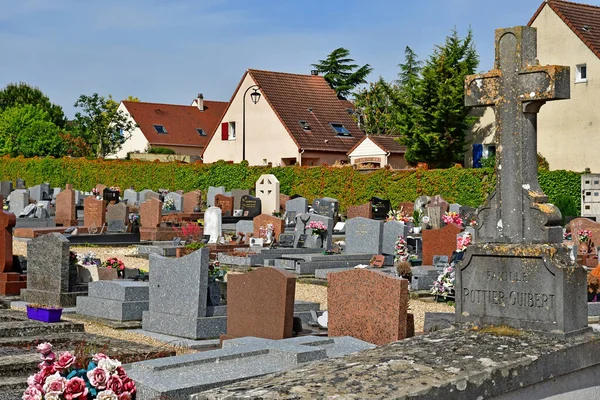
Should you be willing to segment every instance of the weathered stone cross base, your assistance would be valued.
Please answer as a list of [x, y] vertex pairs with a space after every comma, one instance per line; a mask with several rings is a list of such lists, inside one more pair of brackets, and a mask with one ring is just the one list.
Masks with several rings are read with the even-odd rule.
[[252, 379], [204, 392], [197, 396], [197, 400], [218, 399], [321, 399], [325, 398], [388, 399], [486, 399], [498, 397], [503, 400], [514, 399], [539, 399], [562, 393], [571, 398], [595, 398], [599, 385], [596, 375], [600, 370], [600, 334], [588, 334], [566, 339], [553, 338], [532, 333], [514, 332], [515, 336], [502, 336], [478, 331], [444, 330], [407, 339], [377, 348], [335, 359], [319, 361], [285, 372]]
[[506, 325], [514, 328], [545, 332], [560, 335], [574, 335], [587, 330], [587, 287], [586, 272], [571, 260], [569, 248], [561, 244], [483, 244], [479, 243], [469, 247], [462, 262], [456, 267], [456, 323], [472, 323], [476, 325]]

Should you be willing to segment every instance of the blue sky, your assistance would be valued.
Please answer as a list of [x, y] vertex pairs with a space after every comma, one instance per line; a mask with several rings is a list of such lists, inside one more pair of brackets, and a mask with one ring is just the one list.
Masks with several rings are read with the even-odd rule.
[[[487, 70], [493, 65], [493, 35], [496, 28], [527, 24], [542, 0], [506, 0], [499, 2], [482, 0], [133, 0], [3, 0], [0, 15], [0, 87], [12, 82], [23, 81], [39, 87], [72, 118], [75, 111], [73, 104], [79, 95], [97, 93], [121, 99], [133, 94], [143, 101], [183, 104], [189, 104], [199, 91], [206, 99], [228, 101], [245, 70], [251, 68], [309, 74], [310, 66], [337, 47], [348, 48], [358, 64], [370, 63], [374, 70], [368, 80], [373, 81], [382, 76], [388, 80], [395, 78], [407, 44], [422, 58], [427, 58], [435, 44], [441, 44], [454, 26], [462, 37], [471, 26], [481, 60], [479, 70]], [[600, 5], [600, 0], [587, 0], [589, 4]]]

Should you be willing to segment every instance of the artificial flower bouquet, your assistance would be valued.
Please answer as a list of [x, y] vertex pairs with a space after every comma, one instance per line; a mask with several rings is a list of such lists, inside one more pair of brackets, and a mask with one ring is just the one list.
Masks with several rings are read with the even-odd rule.
[[117, 270], [121, 271], [125, 269], [125, 265], [123, 261], [120, 260], [115, 257], [111, 257], [102, 263], [102, 267], [117, 269]]
[[317, 236], [321, 236], [327, 232], [327, 228], [323, 222], [319, 221], [310, 221], [307, 226], [307, 228], [312, 230], [312, 234]]
[[453, 266], [447, 266], [443, 271], [438, 277], [436, 281], [434, 282], [431, 293], [435, 295], [443, 297], [445, 300], [448, 295], [454, 296], [455, 280], [455, 272]]
[[93, 356], [86, 369], [82, 367], [74, 355], [69, 352], [61, 352], [57, 358], [50, 343], [42, 343], [37, 346], [37, 350], [41, 355], [42, 362], [38, 366], [40, 371], [27, 379], [28, 387], [22, 396], [22, 400], [130, 400], [135, 399], [136, 391], [135, 381], [128, 377], [120, 362], [107, 356], [102, 353], [98, 353]]
[[463, 225], [463, 221], [459, 214], [455, 212], [445, 212], [445, 213], [442, 217], [442, 219], [445, 224], [449, 224], [452, 223], [456, 225], [461, 226]]
[[577, 232], [578, 238], [581, 243], [585, 243], [589, 242], [592, 235], [591, 231], [587, 229], [582, 229]]

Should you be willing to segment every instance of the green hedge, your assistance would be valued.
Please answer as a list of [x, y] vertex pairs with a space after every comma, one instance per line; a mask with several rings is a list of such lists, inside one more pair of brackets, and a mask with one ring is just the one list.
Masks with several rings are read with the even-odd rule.
[[[273, 173], [279, 179], [282, 193], [301, 195], [312, 201], [316, 197], [330, 196], [340, 200], [340, 208], [344, 211], [351, 205], [363, 204], [373, 196], [388, 198], [395, 204], [405, 201], [414, 201], [418, 196], [439, 194], [447, 201], [475, 207], [480, 206], [495, 186], [495, 176], [492, 168], [470, 169], [456, 168], [433, 170], [394, 171], [383, 169], [367, 173], [348, 167], [341, 168], [329, 167], [248, 167], [246, 163], [235, 164], [223, 162], [208, 164], [194, 164], [147, 162], [136, 160], [93, 160], [82, 158], [16, 158], [2, 157], [0, 161], [0, 180], [25, 179], [28, 186], [48, 182], [54, 187], [63, 187], [68, 183], [81, 190], [89, 190], [99, 183], [124, 189], [132, 186], [137, 190], [149, 189], [156, 190], [160, 188], [189, 191], [196, 189], [206, 190], [210, 186], [224, 186], [228, 189], [252, 189], [261, 174]], [[580, 173], [560, 171], [540, 171], [539, 181], [551, 202], [559, 196], [570, 196], [580, 204]]]

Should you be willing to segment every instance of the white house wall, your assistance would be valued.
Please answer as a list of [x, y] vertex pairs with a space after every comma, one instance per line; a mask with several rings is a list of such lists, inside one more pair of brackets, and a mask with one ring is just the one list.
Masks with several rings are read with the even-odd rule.
[[[124, 143], [120, 151], [115, 154], [106, 158], [125, 158], [129, 152], [144, 152], [144, 151], [148, 145], [148, 141], [144, 135], [139, 127], [135, 127], [131, 133], [131, 137]], [[118, 110], [124, 112], [126, 115], [128, 120], [135, 124], [136, 124], [131, 115], [123, 103], [121, 103], [118, 108]]]
[[[250, 165], [263, 165], [270, 162], [274, 165], [282, 164], [282, 158], [298, 158], [298, 148], [281, 122], [266, 100], [264, 94], [256, 105], [249, 97], [253, 90], [252, 88], [246, 96], [246, 159]], [[209, 142], [203, 155], [203, 159], [206, 164], [222, 160], [238, 162], [242, 160], [243, 147], [242, 143], [243, 119], [242, 98], [246, 89], [255, 84], [254, 80], [247, 74], [223, 118], [220, 122], [216, 132]], [[236, 122], [236, 140], [221, 140], [221, 126], [222, 122]]]
[[366, 138], [356, 149], [349, 154], [350, 159], [352, 164], [354, 164], [357, 158], [368, 157], [380, 157], [382, 165], [387, 164], [387, 153], [374, 143], [370, 138]]

